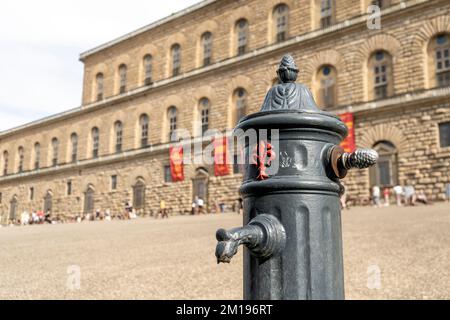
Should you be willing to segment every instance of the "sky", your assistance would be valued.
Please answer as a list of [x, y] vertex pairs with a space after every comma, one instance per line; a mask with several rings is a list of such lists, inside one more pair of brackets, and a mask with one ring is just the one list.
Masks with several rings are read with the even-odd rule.
[[125, 1], [109, 0], [3, 0], [0, 11], [0, 132], [53, 114], [81, 106], [83, 65], [79, 60], [79, 54], [199, 2], [201, 0], [129, 0]]

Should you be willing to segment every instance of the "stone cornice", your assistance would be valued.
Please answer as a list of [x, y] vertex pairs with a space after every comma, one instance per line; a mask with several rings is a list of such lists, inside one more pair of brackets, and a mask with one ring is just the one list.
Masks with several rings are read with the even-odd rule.
[[[38, 126], [70, 118], [78, 115], [82, 113], [95, 111], [106, 107], [144, 95], [152, 91], [163, 89], [170, 86], [179, 84], [210, 73], [216, 72], [222, 69], [236, 67], [253, 59], [257, 59], [278, 52], [285, 52], [292, 49], [296, 46], [307, 43], [311, 41], [320, 41], [329, 36], [336, 36], [336, 33], [347, 31], [353, 28], [358, 28], [366, 24], [367, 15], [361, 15], [336, 24], [324, 29], [318, 29], [292, 38], [280, 43], [273, 44], [260, 48], [254, 50], [244, 55], [232, 57], [222, 61], [217, 62], [209, 66], [192, 70], [175, 77], [167, 78], [156, 82], [149, 86], [144, 86], [133, 89], [123, 94], [109, 97], [101, 101], [89, 104], [79, 107], [14, 128], [0, 132], [0, 140], [18, 132], [27, 129], [34, 128]], [[421, 4], [428, 4], [433, 1], [428, 0], [409, 0], [383, 10], [383, 17], [387, 19], [394, 16], [391, 15], [406, 9], [415, 8]]]
[[328, 110], [331, 112], [338, 114], [349, 112], [359, 115], [364, 113], [368, 113], [386, 111], [386, 109], [392, 110], [396, 108], [400, 108], [417, 105], [422, 107], [422, 103], [426, 102], [428, 103], [441, 100], [445, 102], [450, 102], [450, 87], [444, 87], [442, 88], [435, 88], [426, 90], [416, 91], [411, 93], [407, 93], [382, 100], [367, 102], [345, 106], [341, 106]]

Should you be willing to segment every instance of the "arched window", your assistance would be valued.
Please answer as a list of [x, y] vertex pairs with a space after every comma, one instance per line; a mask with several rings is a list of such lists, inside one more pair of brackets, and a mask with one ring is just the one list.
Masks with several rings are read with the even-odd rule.
[[278, 4], [274, 9], [273, 13], [273, 17], [275, 40], [276, 42], [280, 42], [286, 40], [288, 37], [288, 31], [289, 25], [288, 27], [289, 19], [289, 9], [287, 5], [285, 4]]
[[52, 210], [52, 193], [49, 191], [47, 191], [46, 196], [44, 198], [44, 211], [45, 213], [50, 212], [51, 214]]
[[319, 0], [320, 2], [320, 25], [323, 29], [324, 28], [331, 26], [334, 22], [334, 0]]
[[96, 83], [97, 101], [98, 101], [102, 100], [104, 95], [104, 78], [103, 73], [98, 73], [96, 76]]
[[86, 191], [85, 194], [84, 209], [84, 213], [88, 213], [92, 214], [94, 211], [94, 198], [95, 192], [92, 186], [89, 186]]
[[136, 209], [143, 209], [145, 206], [145, 191], [146, 187], [144, 183], [140, 178], [133, 187], [133, 207]]
[[58, 138], [54, 137], [51, 142], [52, 152], [52, 166], [56, 166], [58, 163], [59, 144]]
[[438, 87], [449, 86], [450, 84], [450, 34], [439, 34], [433, 38], [430, 42], [429, 49], [430, 65], [430, 72], [432, 76], [431, 83]]
[[78, 157], [77, 158], [78, 150], [78, 136], [76, 133], [72, 133], [71, 136], [71, 160], [72, 162], [76, 162]]
[[375, 143], [373, 147], [379, 154], [379, 158], [375, 166], [371, 167], [370, 174], [371, 186], [377, 185], [381, 187], [390, 186], [394, 186], [398, 184], [397, 152], [395, 145], [389, 141], [380, 141]]
[[7, 151], [4, 151], [3, 156], [3, 175], [7, 175], [8, 173], [9, 154]]
[[23, 172], [24, 155], [24, 149], [21, 145], [18, 149], [18, 171], [19, 173]]
[[96, 127], [95, 126], [92, 130], [91, 135], [92, 133], [92, 154], [93, 158], [97, 158], [99, 155], [99, 129]]
[[115, 146], [115, 151], [116, 153], [120, 153], [122, 150], [123, 132], [123, 126], [121, 121], [116, 121], [114, 126], [115, 132], [115, 137], [116, 141]]
[[210, 103], [209, 99], [205, 98], [202, 98], [199, 103], [199, 110], [201, 125], [201, 132], [203, 136], [209, 128], [209, 119], [210, 107]]
[[174, 44], [171, 48], [172, 68], [172, 75], [175, 76], [179, 75], [181, 71], [181, 46], [178, 44]]
[[372, 5], [375, 5], [379, 7], [381, 9], [387, 8], [390, 4], [390, 0], [373, 0], [369, 3]]
[[212, 56], [212, 33], [210, 32], [206, 32], [202, 34], [201, 39], [202, 46], [203, 50], [203, 66], [207, 66], [207, 65], [211, 64]]
[[169, 132], [169, 141], [177, 141], [177, 132], [176, 134], [177, 126], [177, 109], [175, 106], [171, 106], [168, 110], [168, 114]]
[[386, 98], [392, 96], [394, 92], [393, 81], [393, 77], [392, 58], [388, 52], [382, 50], [378, 50], [372, 54], [369, 60], [369, 82], [371, 90], [369, 96], [373, 99], [377, 100]]
[[318, 71], [317, 76], [317, 86], [318, 90], [317, 95], [317, 101], [319, 106], [324, 108], [328, 108], [333, 107], [337, 105], [336, 84], [337, 86], [337, 73], [335, 67], [328, 65], [326, 65], [321, 67]]
[[35, 169], [39, 169], [40, 167], [40, 156], [41, 152], [40, 145], [37, 141], [34, 146], [34, 167]]
[[152, 66], [152, 57], [150, 54], [146, 54], [143, 59], [144, 71], [144, 83], [145, 85], [149, 85], [152, 84], [152, 71], [153, 73]]
[[246, 115], [247, 111], [247, 94], [246, 90], [242, 88], [239, 88], [234, 91], [233, 97], [234, 109], [235, 107], [234, 114], [234, 124], [237, 124], [240, 119]]
[[249, 28], [248, 21], [245, 19], [241, 19], [236, 22], [235, 29], [236, 36], [237, 42], [237, 55], [242, 55], [246, 53], [248, 45], [248, 38]]
[[149, 118], [147, 114], [142, 114], [140, 117], [141, 138], [141, 147], [143, 148], [148, 146], [149, 132]]
[[127, 80], [127, 67], [125, 64], [121, 64], [119, 67], [119, 93], [121, 94], [126, 92]]

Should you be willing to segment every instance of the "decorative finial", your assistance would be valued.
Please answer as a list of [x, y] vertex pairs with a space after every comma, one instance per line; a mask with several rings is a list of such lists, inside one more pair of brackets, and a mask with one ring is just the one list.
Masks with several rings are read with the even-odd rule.
[[284, 55], [280, 63], [280, 65], [277, 71], [278, 76], [280, 81], [283, 83], [295, 82], [297, 79], [297, 77], [299, 70], [292, 56], [290, 55]]

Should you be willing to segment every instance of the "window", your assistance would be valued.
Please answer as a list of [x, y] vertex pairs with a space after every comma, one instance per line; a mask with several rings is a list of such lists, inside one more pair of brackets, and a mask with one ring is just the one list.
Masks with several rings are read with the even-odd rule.
[[200, 100], [200, 107], [201, 127], [201, 132], [203, 136], [209, 128], [209, 113], [210, 103], [208, 99], [206, 98], [204, 98]]
[[115, 138], [116, 136], [115, 151], [116, 153], [120, 153], [122, 150], [123, 131], [123, 127], [122, 122], [118, 121], [116, 121], [115, 124]]
[[103, 99], [104, 85], [104, 77], [102, 73], [98, 73], [96, 76], [96, 87], [97, 97], [97, 101], [99, 101]]
[[34, 187], [30, 187], [29, 192], [30, 199], [31, 201], [34, 200]]
[[133, 207], [137, 209], [141, 209], [144, 208], [145, 204], [145, 184], [141, 181], [139, 180], [135, 185], [133, 188]]
[[144, 114], [140, 116], [141, 137], [141, 147], [143, 148], [148, 146], [149, 127], [149, 118], [147, 114]]
[[116, 190], [117, 188], [117, 175], [112, 175], [111, 178], [111, 190]]
[[52, 166], [56, 166], [58, 163], [58, 156], [59, 142], [57, 138], [53, 138], [51, 142], [52, 150]]
[[84, 213], [93, 213], [94, 211], [94, 198], [95, 192], [94, 190], [90, 185], [85, 193], [84, 209]]
[[164, 168], [164, 182], [169, 183], [167, 182], [172, 182], [172, 178], [170, 165], [165, 165]]
[[388, 97], [393, 95], [393, 89], [392, 66], [392, 59], [389, 53], [385, 51], [379, 50], [372, 54], [369, 63], [369, 68], [371, 72], [370, 79], [372, 90], [371, 95], [370, 95], [372, 99], [384, 99]]
[[126, 92], [127, 80], [127, 67], [125, 64], [121, 64], [119, 67], [119, 93], [121, 94]]
[[242, 55], [246, 53], [248, 44], [248, 23], [246, 19], [239, 19], [236, 24], [237, 46], [237, 55]]
[[330, 27], [333, 23], [333, 0], [320, 0], [321, 5], [320, 6], [320, 24], [322, 28]]
[[450, 36], [447, 34], [443, 34], [437, 36], [435, 40], [435, 60], [436, 80], [437, 86], [441, 87], [450, 85]]
[[444, 123], [440, 123], [439, 126], [439, 130], [440, 144], [441, 148], [450, 147], [450, 122], [446, 122]]
[[93, 158], [97, 158], [99, 155], [99, 129], [96, 127], [95, 126], [92, 130], [92, 154]]
[[319, 107], [328, 108], [333, 107], [337, 105], [336, 100], [336, 83], [337, 85], [336, 76], [336, 69], [332, 66], [327, 65], [320, 68], [318, 72], [317, 79], [318, 83], [318, 93], [317, 97]]
[[24, 156], [24, 149], [23, 147], [19, 147], [18, 150], [18, 156], [19, 160], [18, 167], [18, 171], [19, 173], [23, 172]]
[[35, 154], [34, 159], [34, 167], [36, 170], [40, 168], [40, 145], [37, 141], [34, 146], [34, 150]]
[[10, 215], [9, 217], [11, 221], [15, 221], [17, 214], [18, 207], [18, 203], [17, 196], [14, 196], [10, 203]]
[[245, 116], [247, 111], [247, 94], [246, 90], [242, 88], [239, 88], [235, 90], [233, 97], [234, 104], [235, 110], [234, 115], [235, 113], [234, 119], [234, 123], [237, 124], [239, 120]]
[[203, 66], [207, 66], [207, 65], [211, 64], [212, 54], [212, 33], [210, 32], [204, 32], [201, 38], [202, 39], [203, 55]]
[[389, 2], [391, 1], [387, 0], [372, 0], [371, 3], [371, 5], [375, 5], [379, 7], [381, 9], [388, 7], [390, 3]]
[[76, 133], [72, 133], [71, 136], [71, 160], [72, 162], [76, 162], [77, 160], [78, 142], [78, 137]]
[[384, 187], [393, 186], [398, 184], [398, 179], [397, 174], [398, 170], [397, 165], [397, 150], [395, 146], [389, 141], [379, 141], [372, 147], [379, 153], [379, 158], [375, 166], [374, 166], [369, 169], [370, 175], [371, 186], [378, 185], [376, 186]]
[[67, 183], [67, 189], [66, 189], [67, 191], [67, 195], [71, 195], [72, 193], [72, 183], [73, 182], [69, 181]]
[[278, 4], [274, 9], [273, 15], [274, 19], [273, 18], [275, 25], [275, 33], [276, 39], [275, 37], [276, 42], [280, 42], [286, 40], [288, 36], [288, 28], [289, 10], [288, 6], [284, 4]]
[[177, 136], [176, 132], [177, 128], [177, 111], [176, 107], [172, 106], [171, 106], [168, 111], [169, 129], [169, 141], [177, 141]]
[[7, 175], [8, 173], [8, 169], [9, 155], [7, 151], [4, 151], [3, 156], [3, 175]]
[[148, 55], [145, 55], [143, 60], [144, 70], [144, 84], [147, 85], [151, 85], [152, 83], [152, 57], [150, 54], [146, 54]]
[[174, 44], [171, 49], [172, 65], [172, 75], [175, 76], [179, 75], [181, 70], [181, 46], [178, 44]]

